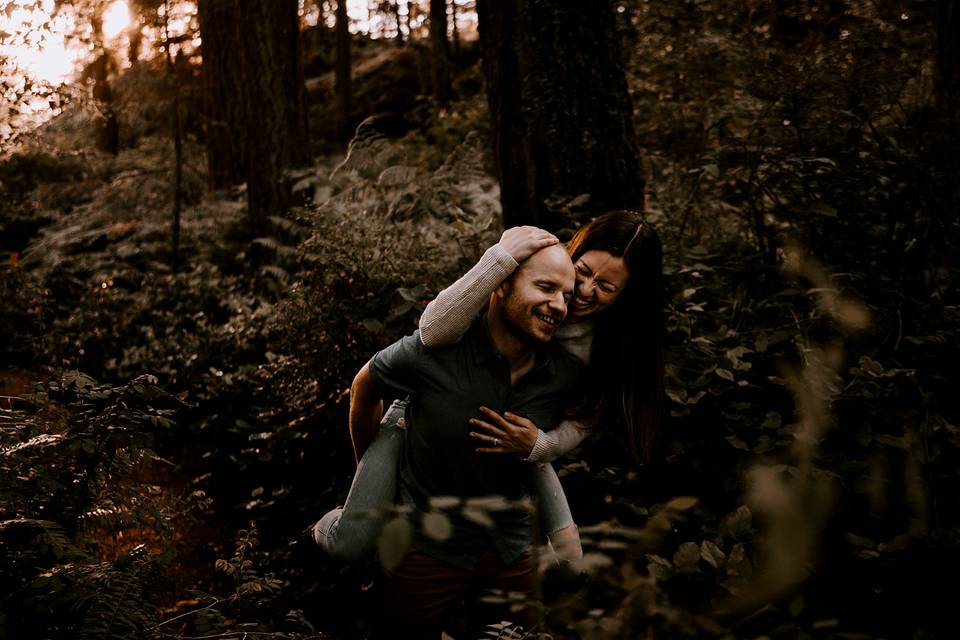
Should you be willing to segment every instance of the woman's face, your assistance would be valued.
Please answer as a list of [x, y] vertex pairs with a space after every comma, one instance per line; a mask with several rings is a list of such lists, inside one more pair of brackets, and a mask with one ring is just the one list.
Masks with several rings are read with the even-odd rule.
[[611, 306], [623, 290], [629, 277], [629, 272], [623, 258], [614, 256], [607, 251], [597, 250], [590, 250], [581, 255], [575, 264], [576, 272], [576, 283], [573, 299], [569, 305], [568, 320], [576, 321], [593, 315]]

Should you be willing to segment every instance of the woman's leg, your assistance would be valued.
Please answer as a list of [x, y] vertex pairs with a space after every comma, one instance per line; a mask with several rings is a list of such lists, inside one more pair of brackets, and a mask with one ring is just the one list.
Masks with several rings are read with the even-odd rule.
[[541, 528], [547, 536], [555, 552], [564, 560], [576, 560], [582, 558], [583, 553], [579, 534], [558, 476], [550, 463], [533, 463], [531, 467], [532, 492], [536, 498], [539, 510]]
[[407, 402], [398, 400], [392, 403], [383, 417], [378, 433], [362, 457], [357, 467], [351, 487], [344, 505], [325, 514], [313, 528], [314, 540], [330, 555], [346, 562], [358, 561], [373, 556], [379, 535], [389, 512], [389, 507], [395, 503], [397, 490], [397, 477], [405, 435], [403, 420]]

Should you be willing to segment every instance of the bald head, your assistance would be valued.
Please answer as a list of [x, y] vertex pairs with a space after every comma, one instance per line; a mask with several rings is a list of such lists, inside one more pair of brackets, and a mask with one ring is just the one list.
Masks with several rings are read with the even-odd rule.
[[549, 273], [560, 279], [568, 278], [575, 282], [575, 270], [571, 258], [563, 246], [559, 244], [555, 244], [537, 251], [519, 265], [512, 277], [530, 271]]
[[567, 305], [575, 286], [575, 270], [568, 254], [561, 245], [553, 245], [539, 250], [522, 262], [514, 273], [493, 294], [500, 304], [494, 303], [494, 309], [501, 314], [506, 327], [518, 337], [543, 342], [549, 340], [567, 314]]

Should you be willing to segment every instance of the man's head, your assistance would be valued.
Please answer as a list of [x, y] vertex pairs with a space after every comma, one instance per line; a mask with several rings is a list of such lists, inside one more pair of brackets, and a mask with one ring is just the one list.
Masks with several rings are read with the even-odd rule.
[[567, 306], [575, 285], [575, 271], [569, 256], [561, 245], [553, 245], [538, 251], [520, 264], [516, 271], [494, 291], [496, 302], [493, 310], [501, 315], [504, 327], [519, 339], [543, 342], [549, 341], [567, 314]]

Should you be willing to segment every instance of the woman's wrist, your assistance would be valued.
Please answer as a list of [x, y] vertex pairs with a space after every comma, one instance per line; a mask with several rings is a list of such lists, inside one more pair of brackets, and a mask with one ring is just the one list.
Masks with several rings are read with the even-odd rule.
[[541, 462], [543, 453], [545, 448], [545, 434], [539, 427], [536, 431], [536, 438], [529, 454], [523, 459], [531, 462]]

